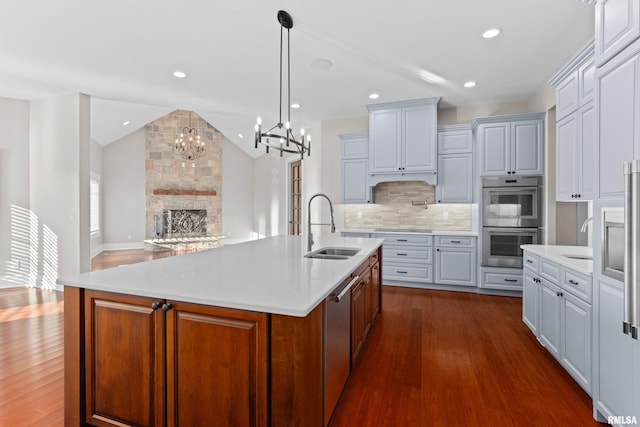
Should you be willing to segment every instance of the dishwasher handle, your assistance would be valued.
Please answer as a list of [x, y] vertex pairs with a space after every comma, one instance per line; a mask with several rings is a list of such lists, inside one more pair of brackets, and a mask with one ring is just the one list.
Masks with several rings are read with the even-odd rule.
[[359, 279], [359, 275], [356, 275], [352, 280], [339, 291], [339, 293], [334, 293], [330, 294], [328, 298], [332, 301], [335, 302], [340, 302], [351, 288]]

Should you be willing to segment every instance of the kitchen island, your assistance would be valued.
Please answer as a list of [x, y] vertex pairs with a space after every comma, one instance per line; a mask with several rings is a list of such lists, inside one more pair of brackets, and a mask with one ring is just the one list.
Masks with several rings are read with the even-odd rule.
[[65, 426], [123, 426], [130, 425], [168, 426], [181, 425], [285, 426], [289, 425], [326, 426], [330, 420], [324, 413], [324, 397], [325, 368], [326, 298], [345, 281], [352, 285], [350, 330], [351, 338], [350, 367], [354, 366], [362, 344], [381, 308], [380, 247], [383, 239], [363, 239], [332, 236], [319, 237], [313, 249], [325, 247], [358, 248], [359, 252], [347, 259], [326, 259], [306, 258], [306, 241], [300, 236], [279, 236], [246, 243], [59, 279], [65, 287]]

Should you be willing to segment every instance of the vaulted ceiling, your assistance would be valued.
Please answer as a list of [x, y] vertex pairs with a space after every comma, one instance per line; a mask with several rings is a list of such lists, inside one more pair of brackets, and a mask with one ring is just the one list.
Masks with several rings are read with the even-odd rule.
[[[275, 16], [281, 8], [291, 14], [295, 23], [291, 31], [291, 101], [302, 105], [291, 113], [294, 127], [308, 127], [322, 120], [366, 115], [365, 104], [442, 95], [441, 108], [526, 100], [594, 35], [593, 7], [577, 0], [400, 0], [392, 1], [209, 0], [57, 0], [8, 1], [0, 4], [0, 97], [32, 99], [80, 91], [92, 96], [92, 137], [103, 146], [176, 109], [193, 110], [253, 156], [263, 153], [253, 149], [253, 125], [258, 114], [267, 123], [276, 123], [278, 111], [278, 89], [280, 26]], [[501, 36], [487, 40], [480, 36], [489, 27], [502, 28]], [[317, 69], [318, 59], [331, 61], [330, 69]], [[172, 75], [175, 70], [185, 71], [187, 77], [179, 80]], [[478, 82], [474, 88], [462, 87], [469, 79]], [[373, 102], [367, 96], [374, 91], [381, 97]]]

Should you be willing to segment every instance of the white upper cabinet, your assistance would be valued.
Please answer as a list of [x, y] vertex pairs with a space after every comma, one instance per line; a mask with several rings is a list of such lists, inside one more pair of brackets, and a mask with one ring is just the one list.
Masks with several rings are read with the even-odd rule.
[[408, 101], [368, 105], [369, 113], [370, 142], [369, 151], [370, 171], [371, 175], [382, 174], [428, 173], [433, 175], [437, 167], [437, 160], [436, 156], [437, 148], [436, 130], [437, 126], [437, 108], [440, 97]]
[[341, 141], [342, 147], [342, 159], [341, 163], [342, 169], [341, 183], [342, 195], [342, 202], [346, 204], [350, 203], [355, 204], [362, 204], [370, 202], [370, 188], [368, 179], [369, 173], [369, 164], [368, 133], [356, 133], [338, 135]]
[[623, 180], [623, 163], [631, 160], [640, 158], [640, 39], [623, 52], [596, 70], [596, 135], [599, 141], [597, 154], [599, 163], [598, 174], [598, 194], [600, 198], [622, 197], [624, 191]]
[[637, 39], [640, 35], [640, 0], [598, 0], [595, 11], [595, 62], [598, 67], [602, 65]]
[[542, 175], [544, 163], [543, 154], [543, 125], [544, 113], [535, 113], [522, 115], [504, 116], [498, 116], [475, 119], [473, 123], [479, 143], [480, 169], [480, 176], [537, 175]]
[[436, 188], [436, 203], [473, 203], [473, 163], [472, 134], [470, 125], [452, 125], [438, 127], [438, 180]]
[[556, 87], [556, 200], [561, 201], [586, 201], [593, 200], [594, 194], [594, 178], [593, 170], [595, 165], [593, 157], [595, 134], [595, 117], [593, 103], [595, 82], [594, 49], [594, 43], [590, 42], [573, 58], [550, 80], [550, 84]]

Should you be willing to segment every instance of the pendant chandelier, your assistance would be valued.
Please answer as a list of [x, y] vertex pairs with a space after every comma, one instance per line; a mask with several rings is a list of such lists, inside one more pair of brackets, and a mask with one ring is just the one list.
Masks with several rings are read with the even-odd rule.
[[[291, 128], [290, 115], [291, 102], [290, 95], [290, 40], [289, 31], [293, 26], [293, 21], [291, 15], [285, 11], [280, 10], [277, 15], [277, 19], [281, 26], [280, 43], [280, 88], [279, 119], [278, 123], [264, 132], [262, 130], [262, 120], [259, 116], [255, 125], [255, 147], [257, 150], [259, 144], [266, 146], [266, 151], [268, 154], [270, 149], [279, 150], [281, 158], [285, 152], [289, 153], [300, 154], [302, 159], [305, 155], [310, 156], [310, 135], [305, 135], [304, 129], [301, 129], [299, 139], [296, 139]], [[282, 117], [283, 85], [283, 36], [285, 27], [287, 31], [287, 120], [283, 123]]]
[[189, 111], [189, 127], [183, 127], [175, 141], [173, 149], [174, 154], [180, 156], [186, 160], [191, 161], [203, 156], [206, 155], [206, 149], [204, 141], [201, 138], [197, 129], [191, 126], [191, 111]]

